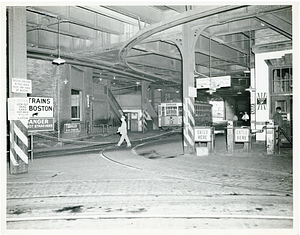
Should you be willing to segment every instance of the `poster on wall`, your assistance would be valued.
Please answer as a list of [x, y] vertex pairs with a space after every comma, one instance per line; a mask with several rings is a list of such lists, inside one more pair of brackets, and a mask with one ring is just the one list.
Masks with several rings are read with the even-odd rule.
[[259, 92], [261, 93], [257, 93], [257, 110], [266, 110], [267, 108], [267, 93], [265, 92]]

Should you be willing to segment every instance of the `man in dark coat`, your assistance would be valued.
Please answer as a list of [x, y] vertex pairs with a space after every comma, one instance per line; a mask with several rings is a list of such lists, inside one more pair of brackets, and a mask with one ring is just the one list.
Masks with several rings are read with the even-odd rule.
[[283, 121], [281, 114], [281, 107], [277, 107], [276, 110], [276, 112], [273, 116], [274, 121], [274, 125], [279, 125], [277, 126], [282, 127]]

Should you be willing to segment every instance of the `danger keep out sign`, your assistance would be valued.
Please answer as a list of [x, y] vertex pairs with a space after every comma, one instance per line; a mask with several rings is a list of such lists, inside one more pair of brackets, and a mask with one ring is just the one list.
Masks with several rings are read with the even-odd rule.
[[53, 98], [37, 97], [28, 97], [29, 105], [28, 109], [29, 113], [29, 118], [33, 118], [50, 117], [52, 118], [53, 116]]

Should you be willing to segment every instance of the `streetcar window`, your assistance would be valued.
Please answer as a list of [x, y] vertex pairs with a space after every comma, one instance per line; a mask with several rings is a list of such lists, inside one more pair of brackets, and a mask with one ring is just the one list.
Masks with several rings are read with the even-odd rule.
[[165, 108], [166, 107], [162, 106], [162, 116], [165, 116]]
[[182, 108], [182, 106], [178, 106], [178, 110], [179, 114], [177, 115], [182, 116], [183, 115]]
[[175, 106], [170, 106], [166, 107], [166, 116], [177, 116], [177, 107]]

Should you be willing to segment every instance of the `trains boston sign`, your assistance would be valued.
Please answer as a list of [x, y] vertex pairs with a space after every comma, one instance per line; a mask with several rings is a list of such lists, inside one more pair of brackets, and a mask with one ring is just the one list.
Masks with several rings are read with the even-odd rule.
[[28, 97], [29, 104], [28, 109], [29, 114], [28, 127], [28, 131], [49, 131], [54, 130], [53, 109], [53, 98], [41, 97]]
[[37, 97], [28, 97], [29, 103], [29, 118], [34, 117], [39, 117], [37, 118], [46, 117], [53, 117], [53, 98]]

